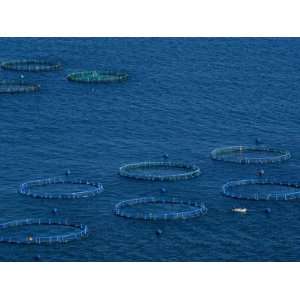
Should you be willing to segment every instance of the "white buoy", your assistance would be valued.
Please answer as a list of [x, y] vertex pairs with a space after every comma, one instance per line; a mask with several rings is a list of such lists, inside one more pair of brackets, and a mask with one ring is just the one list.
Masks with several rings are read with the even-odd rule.
[[233, 208], [232, 211], [234, 212], [243, 213], [247, 213], [248, 209], [247, 211], [247, 208]]

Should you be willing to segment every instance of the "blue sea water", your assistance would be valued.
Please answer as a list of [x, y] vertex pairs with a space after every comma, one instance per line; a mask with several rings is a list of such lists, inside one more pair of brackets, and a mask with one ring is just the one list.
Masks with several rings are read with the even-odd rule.
[[[32, 261], [37, 254], [45, 261], [300, 261], [300, 205], [297, 201], [285, 202], [253, 202], [226, 198], [221, 195], [221, 185], [228, 181], [255, 177], [258, 166], [216, 162], [209, 158], [210, 151], [217, 147], [253, 143], [257, 137], [269, 146], [291, 150], [292, 159], [284, 163], [264, 166], [266, 176], [282, 180], [300, 181], [300, 138], [299, 134], [300, 96], [300, 39], [263, 39], [153, 38], [0, 38], [0, 60], [24, 58], [46, 58], [63, 62], [63, 70], [41, 73], [24, 73], [25, 80], [41, 84], [41, 92], [15, 95], [0, 95], [0, 222], [33, 217], [52, 218], [52, 208], [58, 208], [57, 218], [88, 224], [90, 231], [88, 238], [66, 244], [38, 245], [22, 245], [0, 244], [0, 261]], [[209, 212], [205, 216], [183, 221], [149, 222], [119, 218], [113, 214], [113, 207], [118, 201], [145, 196], [158, 196], [162, 187], [167, 189], [166, 196], [205, 202]], [[72, 200], [44, 200], [21, 196], [16, 192], [19, 184], [28, 180], [60, 175], [70, 168], [74, 177], [82, 177], [102, 182], [105, 191], [93, 198]], [[122, 164], [150, 160], [161, 160], [164, 153], [168, 153], [171, 160], [198, 164], [204, 174], [194, 179], [167, 183], [139, 181], [118, 176], [118, 169]], [[128, 81], [120, 84], [98, 85], [77, 84], [66, 81], [66, 75], [75, 70], [126, 70], [130, 76]], [[0, 79], [17, 79], [22, 73], [0, 70]], [[231, 207], [248, 207], [250, 212], [244, 215], [231, 213]], [[267, 206], [272, 209], [271, 215], [262, 212]], [[158, 238], [155, 233], [159, 228], [163, 233]]]

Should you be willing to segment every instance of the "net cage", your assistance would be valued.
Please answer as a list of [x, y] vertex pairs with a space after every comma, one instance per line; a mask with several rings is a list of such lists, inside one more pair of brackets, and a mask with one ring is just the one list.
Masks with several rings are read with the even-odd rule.
[[61, 69], [61, 64], [57, 62], [53, 62], [45, 60], [39, 59], [21, 59], [19, 60], [12, 60], [6, 61], [1, 64], [2, 69], [7, 70], [35, 72], [44, 71], [53, 71]]
[[[222, 192], [225, 196], [237, 199], [254, 200], [291, 200], [300, 199], [300, 183], [286, 182], [279, 181], [268, 179], [243, 179], [245, 180], [232, 181], [224, 184], [222, 188]], [[268, 192], [262, 193], [256, 192], [248, 194], [235, 191], [238, 188], [242, 186], [249, 186], [251, 185], [256, 185], [260, 186], [264, 185], [268, 185], [276, 187], [284, 187], [293, 188], [293, 190], [289, 192], [290, 191], [282, 191]], [[295, 191], [294, 189], [299, 189], [299, 191]]]
[[[147, 220], [183, 220], [193, 218], [207, 213], [207, 209], [205, 204], [193, 201], [189, 201], [174, 199], [164, 199], [152, 197], [146, 197], [142, 198], [139, 198], [122, 201], [116, 204], [114, 209], [114, 213], [118, 216], [126, 218], [134, 219]], [[143, 212], [145, 213], [134, 212], [130, 212], [126, 211], [126, 208], [135, 206], [140, 204], [164, 204], [181, 205], [185, 205], [189, 207], [189, 209], [184, 211], [175, 212], [171, 211], [165, 211], [157, 213]]]
[[[120, 176], [127, 177], [140, 180], [165, 181], [170, 181], [185, 180], [193, 178], [199, 176], [201, 173], [200, 168], [195, 165], [188, 164], [175, 162], [139, 162], [141, 163], [128, 164], [120, 167], [119, 172]], [[151, 170], [157, 171], [158, 169], [167, 170], [165, 169], [172, 170], [180, 170], [180, 173], [176, 174], [158, 175], [160, 174], [151, 174]], [[148, 171], [149, 173], [144, 174], [136, 171]]]
[[120, 72], [106, 71], [102, 72], [98, 71], [81, 71], [83, 72], [78, 72], [72, 73], [67, 76], [67, 79], [70, 81], [85, 83], [110, 83], [126, 81], [128, 78], [128, 74], [126, 73]]
[[0, 81], [0, 94], [12, 94], [19, 93], [34, 92], [39, 90], [40, 88], [40, 86], [36, 84], [32, 84], [23, 82], [23, 81], [3, 80], [4, 81]]
[[[244, 164], [261, 164], [282, 162], [287, 160], [291, 158], [291, 155], [289, 151], [280, 149], [263, 146], [233, 146], [229, 147], [225, 147], [214, 149], [211, 153], [211, 158], [214, 160], [229, 162]], [[253, 154], [254, 156], [249, 155]]]
[[82, 224], [71, 223], [66, 220], [38, 219], [22, 219], [8, 222], [0, 224], [0, 231], [8, 228], [26, 226], [30, 225], [39, 226], [44, 226], [42, 225], [51, 226], [61, 226], [70, 228], [71, 232], [63, 234], [51, 235], [45, 236], [39, 235], [35, 235], [34, 232], [24, 237], [6, 236], [0, 235], [0, 242], [5, 243], [28, 244], [42, 244], [63, 243], [67, 243], [75, 240], [79, 240], [88, 235], [88, 228], [86, 225]]
[[[34, 198], [53, 199], [51, 198], [64, 199], [70, 199], [85, 198], [95, 196], [103, 191], [103, 187], [101, 183], [84, 179], [71, 179], [63, 177], [53, 177], [51, 178], [29, 181], [21, 184], [19, 188], [19, 193], [23, 195], [30, 196]], [[89, 186], [89, 188], [82, 191], [70, 192], [62, 192], [64, 193], [58, 192], [54, 193], [44, 192], [32, 191], [32, 188], [36, 187], [45, 186], [51, 185], [52, 184], [67, 184], [82, 185]]]

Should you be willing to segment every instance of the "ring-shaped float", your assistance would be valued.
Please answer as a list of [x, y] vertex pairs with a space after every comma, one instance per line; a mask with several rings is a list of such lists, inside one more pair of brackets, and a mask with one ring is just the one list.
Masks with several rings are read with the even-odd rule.
[[70, 223], [66, 220], [61, 220], [61, 221], [49, 219], [45, 220], [39, 219], [24, 219], [22, 220], [18, 220], [12, 221], [5, 223], [0, 224], [0, 231], [7, 228], [24, 226], [31, 225], [42, 226], [40, 225], [55, 226], [61, 226], [68, 227], [75, 232], [71, 232], [64, 234], [52, 235], [46, 236], [42, 236], [31, 234], [23, 238], [0, 236], [0, 242], [5, 243], [30, 244], [43, 244], [62, 243], [66, 243], [74, 240], [78, 240], [88, 235], [88, 226], [81, 224]]
[[[149, 220], [170, 220], [187, 219], [200, 216], [206, 213], [207, 209], [203, 203], [199, 203], [192, 201], [188, 201], [173, 199], [164, 199], [152, 197], [145, 197], [143, 198], [139, 198], [122, 201], [116, 204], [114, 211], [117, 216], [134, 219]], [[133, 206], [141, 204], [158, 204], [156, 203], [163, 204], [187, 205], [191, 208], [188, 210], [177, 212], [150, 213], [147, 212], [143, 213], [136, 213], [126, 212], [124, 208]]]
[[[273, 163], [285, 161], [291, 158], [291, 155], [289, 151], [280, 149], [263, 146], [232, 146], [230, 147], [225, 147], [214, 149], [211, 153], [211, 158], [214, 160], [244, 164], [260, 164]], [[255, 157], [244, 155], [246, 156], [241, 155], [248, 152], [259, 153], [266, 153], [266, 156], [259, 156]]]
[[[101, 183], [96, 182], [84, 179], [71, 179], [63, 177], [55, 177], [51, 178], [44, 179], [29, 181], [21, 184], [19, 188], [19, 193], [23, 195], [30, 196], [36, 198], [52, 199], [53, 198], [64, 199], [68, 199], [85, 198], [95, 196], [103, 191], [103, 187]], [[86, 185], [91, 187], [90, 189], [76, 192], [55, 193], [41, 192], [35, 192], [31, 191], [31, 187], [47, 186], [53, 184], [67, 184], [82, 185]]]
[[[196, 166], [183, 163], [169, 162], [139, 162], [141, 163], [128, 164], [120, 167], [119, 172], [120, 175], [126, 177], [143, 180], [162, 181], [173, 181], [190, 179], [199, 176], [201, 173], [200, 169]], [[161, 175], [151, 174], [151, 170], [155, 170], [160, 168], [163, 169], [180, 169], [181, 172], [177, 174], [165, 175]], [[145, 174], [135, 173], [136, 170], [149, 170], [149, 174]]]
[[106, 71], [102, 72], [98, 71], [81, 71], [83, 72], [78, 72], [69, 74], [67, 77], [68, 80], [71, 81], [83, 83], [111, 83], [124, 81], [128, 79], [128, 74], [119, 72]]
[[[256, 200], [291, 200], [300, 199], [300, 187], [300, 183], [296, 183], [277, 181], [265, 179], [247, 179], [245, 180], [232, 181], [223, 185], [222, 189], [222, 193], [226, 196], [237, 199]], [[291, 191], [293, 192], [275, 192], [267, 193], [263, 195], [256, 193], [249, 195], [244, 195], [240, 193], [236, 193], [232, 191], [235, 187], [244, 186], [246, 185], [270, 185], [282, 187], [298, 188], [299, 192]]]
[[40, 88], [40, 86], [36, 84], [24, 83], [26, 82], [18, 81], [12, 81], [7, 80], [3, 81], [0, 81], [0, 94], [12, 94], [19, 93], [34, 92], [39, 90]]
[[19, 60], [12, 60], [4, 62], [1, 65], [2, 68], [6, 70], [20, 71], [31, 72], [48, 71], [52, 71], [57, 70], [61, 68], [61, 64], [59, 63], [36, 59], [21, 59]]

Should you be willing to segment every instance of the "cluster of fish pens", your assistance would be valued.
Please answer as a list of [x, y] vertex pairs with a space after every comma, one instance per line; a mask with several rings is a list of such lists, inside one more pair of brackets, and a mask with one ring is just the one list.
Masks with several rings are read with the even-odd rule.
[[[300, 189], [300, 183], [282, 181], [264, 178], [256, 178], [254, 179], [242, 179], [225, 183], [222, 187], [222, 192], [225, 196], [237, 199], [254, 200], [276, 200], [274, 201], [283, 200], [283, 201], [300, 199], [300, 191], [295, 191], [294, 189]], [[211, 158], [215, 160], [219, 160], [227, 162], [233, 162], [243, 164], [259, 164], [278, 163], [283, 162], [291, 158], [291, 153], [287, 150], [271, 148], [264, 146], [235, 146], [231, 147], [217, 148], [211, 152]], [[275, 187], [278, 188], [283, 187], [292, 188], [292, 191], [273, 191], [265, 193], [252, 192], [248, 194], [235, 191], [236, 188], [250, 186], [262, 186], [262, 185]], [[266, 155], [262, 157], [246, 157], [242, 158], [240, 157], [244, 152], [263, 153]], [[241, 209], [239, 208], [233, 211], [246, 213], [247, 212], [246, 208]], [[264, 171], [262, 170], [256, 174], [260, 177], [264, 175]], [[265, 210], [268, 213], [272, 210], [269, 208]], [[230, 155], [227, 158], [226, 155]]]
[[[58, 62], [53, 62], [45, 60], [33, 59], [23, 59], [19, 60], [12, 60], [1, 63], [1, 69], [11, 71], [32, 72], [40, 72], [57, 71], [62, 69], [62, 64]], [[67, 80], [71, 81], [83, 83], [111, 83], [125, 81], [128, 79], [128, 74], [124, 72], [104, 71], [82, 71], [78, 72], [72, 73], [67, 76]], [[36, 84], [28, 83], [23, 80], [24, 75], [21, 75], [22, 80], [4, 80], [0, 81], [0, 94], [11, 94], [16, 93], [35, 92], [40, 90], [40, 86]]]
[[[208, 213], [205, 204], [192, 201], [179, 200], [174, 198], [150, 197], [145, 197], [121, 201], [115, 205], [114, 212], [117, 216], [134, 219], [149, 220], [184, 220], [200, 216]], [[19, 193], [26, 196], [45, 199], [75, 199], [95, 196], [103, 191], [103, 187], [101, 183], [83, 179], [71, 179], [69, 170], [65, 176], [34, 180], [22, 183], [19, 188]], [[151, 161], [122, 165], [119, 170], [119, 176], [140, 180], [161, 181], [175, 181], [192, 179], [201, 175], [200, 168], [193, 164], [167, 161], [168, 155], [164, 154], [165, 161]], [[211, 152], [211, 158], [215, 160], [245, 164], [261, 164], [281, 162], [290, 159], [291, 155], [289, 151], [256, 145], [257, 146], [237, 146], [218, 148]], [[82, 238], [88, 234], [88, 229], [86, 225], [70, 223], [66, 221], [62, 221], [34, 219], [24, 219], [0, 224], [0, 229], [30, 225], [53, 225], [66, 226], [71, 229], [76, 229], [69, 233], [55, 236], [37, 236], [31, 235], [24, 238], [0, 237], [0, 242], [34, 244], [46, 243], [50, 244], [55, 242], [64, 243]], [[245, 185], [275, 185], [299, 188], [300, 184], [279, 182], [260, 179], [252, 179], [250, 180], [242, 180], [226, 183], [222, 188], [223, 194], [232, 198], [262, 200], [287, 200], [300, 198], [300, 192], [271, 193], [266, 196], [255, 194], [251, 196], [244, 196], [233, 191], [234, 187]], [[72, 73], [67, 76], [67, 80], [84, 83], [108, 83], [126, 81], [129, 75], [124, 72], [112, 72], [86, 71]], [[41, 71], [53, 71], [61, 69], [61, 64], [40, 60], [20, 60], [8, 61], [1, 64], [2, 69], [7, 70], [36, 72]], [[39, 90], [40, 86], [19, 81], [1, 81], [0, 86], [0, 93], [30, 92]], [[125, 210], [141, 204], [169, 204], [176, 206], [188, 206], [187, 210], [155, 212], [132, 212]], [[34, 191], [35, 187], [45, 186], [53, 184], [70, 184], [88, 186], [84, 191], [58, 193], [54, 192], [40, 192]], [[265, 156], [254, 157], [242, 155], [249, 152], [265, 154]], [[170, 169], [172, 174], [157, 174], [157, 170], [165, 170]], [[237, 209], [241, 212], [245, 212], [245, 209]]]
[[[67, 177], [71, 173], [68, 171], [66, 176], [63, 176], [29, 181], [21, 184], [19, 188], [19, 193], [23, 195], [35, 198], [50, 199], [70, 199], [85, 198], [95, 196], [103, 191], [103, 187], [101, 183], [83, 179], [71, 179]], [[22, 219], [0, 224], [0, 230], [7, 228], [33, 225], [37, 226], [46, 225], [48, 226], [53, 225], [64, 226], [74, 230], [66, 234], [51, 236], [36, 236], [33, 234], [23, 238], [0, 236], [0, 242], [23, 244], [65, 243], [74, 240], [80, 239], [88, 235], [88, 226], [81, 224], [70, 223], [66, 220], [64, 221], [48, 220], [44, 221], [40, 219]], [[62, 67], [61, 63], [38, 59], [21, 59], [19, 60], [12, 60], [1, 63], [1, 68], [8, 71], [31, 72], [59, 71]], [[107, 71], [87, 71], [69, 74], [66, 78], [70, 81], [90, 83], [110, 83], [123, 81], [127, 80], [128, 74], [119, 72]], [[0, 81], [0, 94], [10, 94], [30, 92], [35, 92], [40, 90], [40, 85], [29, 83], [23, 80], [25, 76], [22, 73], [19, 80], [4, 80]], [[51, 185], [52, 184], [64, 184], [85, 185], [89, 187], [83, 191], [58, 193], [42, 192], [33, 191], [34, 187]], [[58, 209], [54, 208], [52, 212], [56, 213]]]

